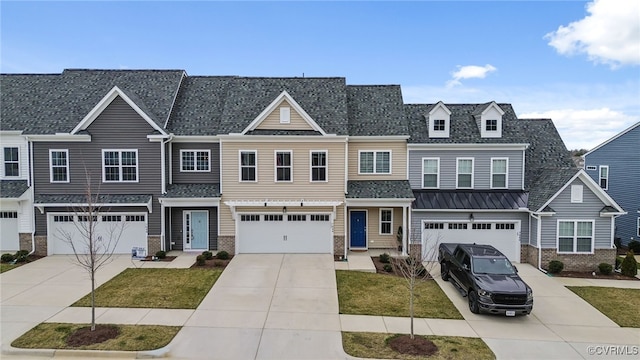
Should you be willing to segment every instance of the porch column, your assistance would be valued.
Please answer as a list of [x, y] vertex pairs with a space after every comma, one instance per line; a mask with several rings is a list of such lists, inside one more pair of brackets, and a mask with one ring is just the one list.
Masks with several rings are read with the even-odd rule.
[[161, 220], [161, 227], [160, 242], [161, 240], [160, 248], [162, 251], [166, 251], [165, 247], [165, 205], [161, 202], [160, 201], [161, 207], [161, 214], [160, 212]]
[[402, 255], [405, 256], [407, 255], [407, 251], [408, 245], [407, 236], [409, 228], [408, 224], [407, 223], [407, 207], [403, 205], [402, 211], [403, 209], [403, 221], [402, 221], [404, 228], [402, 234]]

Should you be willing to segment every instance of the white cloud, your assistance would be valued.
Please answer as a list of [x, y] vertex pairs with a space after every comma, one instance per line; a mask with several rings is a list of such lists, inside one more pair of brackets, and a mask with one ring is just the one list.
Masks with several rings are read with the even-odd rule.
[[493, 66], [489, 64], [483, 66], [472, 65], [464, 66], [457, 65], [458, 70], [452, 73], [453, 78], [447, 82], [447, 87], [452, 87], [457, 85], [461, 85], [460, 79], [479, 78], [485, 78], [488, 73], [498, 70]]
[[548, 118], [552, 119], [568, 149], [591, 149], [603, 142], [607, 140], [637, 121], [639, 118], [606, 108], [588, 109], [562, 109], [519, 114], [518, 118]]
[[549, 39], [549, 45], [555, 48], [561, 55], [570, 55], [585, 53], [593, 62], [608, 64], [613, 68], [623, 65], [640, 65], [640, 1], [634, 0], [595, 0], [587, 5], [587, 11], [591, 14], [566, 26], [560, 26], [556, 31], [545, 34], [545, 39]]

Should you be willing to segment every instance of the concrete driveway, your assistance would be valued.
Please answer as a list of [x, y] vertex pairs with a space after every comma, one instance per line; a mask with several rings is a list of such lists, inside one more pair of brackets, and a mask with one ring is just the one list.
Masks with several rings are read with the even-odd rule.
[[528, 316], [509, 318], [498, 316], [472, 314], [468, 308], [467, 299], [462, 297], [451, 283], [443, 281], [438, 275], [436, 278], [440, 286], [452, 301], [472, 328], [490, 347], [499, 359], [569, 359], [602, 358], [589, 352], [605, 350], [595, 346], [620, 345], [630, 345], [629, 351], [637, 350], [640, 343], [640, 328], [622, 328], [565, 287], [560, 279], [549, 277], [529, 264], [518, 264], [519, 274], [532, 288], [534, 293], [534, 307], [532, 313]]

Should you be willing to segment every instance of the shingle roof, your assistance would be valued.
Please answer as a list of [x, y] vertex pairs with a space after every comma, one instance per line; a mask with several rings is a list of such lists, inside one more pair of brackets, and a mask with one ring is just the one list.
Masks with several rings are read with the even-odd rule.
[[529, 209], [533, 211], [538, 211], [542, 205], [546, 202], [580, 170], [575, 167], [564, 167], [562, 168], [539, 168], [537, 173], [534, 179], [530, 181], [530, 193], [528, 205]]
[[408, 180], [353, 180], [348, 181], [346, 198], [353, 199], [413, 199], [413, 193]]
[[474, 209], [497, 210], [515, 210], [527, 207], [527, 201], [529, 194], [524, 191], [491, 191], [457, 190], [453, 191], [433, 190], [414, 190], [414, 194], [416, 199], [413, 204], [413, 209]]
[[[100, 194], [95, 197], [94, 203], [99, 204], [145, 204], [150, 202], [152, 198], [152, 195], [140, 194], [116, 195], [112, 194]], [[34, 203], [37, 204], [58, 204], [62, 205], [67, 204], [83, 204], [87, 202], [86, 196], [81, 194], [39, 194], [35, 196]]]
[[371, 86], [353, 86], [347, 86], [347, 95], [349, 126], [349, 135], [354, 136], [378, 136], [401, 135], [409, 135], [409, 131], [405, 119], [401, 89], [399, 85]]
[[167, 193], [161, 197], [170, 198], [217, 198], [221, 196], [220, 191], [220, 187], [219, 183], [213, 183], [209, 184], [174, 184], [168, 185], [167, 189]]
[[0, 183], [0, 198], [18, 198], [27, 191], [29, 187], [26, 180], [2, 180]]

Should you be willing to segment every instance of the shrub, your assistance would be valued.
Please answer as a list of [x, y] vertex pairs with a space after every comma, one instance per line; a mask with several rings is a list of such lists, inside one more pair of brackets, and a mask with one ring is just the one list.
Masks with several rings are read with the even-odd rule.
[[621, 264], [624, 259], [624, 257], [618, 256], [617, 256], [615, 260], [615, 269], [620, 269]]
[[379, 258], [380, 262], [385, 263], [385, 264], [390, 263], [390, 255], [386, 253], [384, 253], [379, 256]]
[[209, 260], [213, 258], [213, 253], [210, 251], [203, 251], [202, 254], [205, 258], [207, 260]]
[[551, 260], [549, 263], [548, 267], [548, 271], [553, 274], [557, 274], [561, 272], [564, 268], [564, 263], [558, 260]]
[[205, 260], [206, 260], [205, 256], [202, 255], [198, 255], [196, 258], [196, 265], [199, 266], [204, 266], [205, 264]]
[[26, 262], [28, 257], [29, 251], [25, 250], [18, 250], [15, 255], [14, 257], [15, 257], [16, 262]]
[[220, 251], [216, 254], [216, 258], [221, 260], [225, 260], [229, 259], [229, 253], [225, 251]]
[[14, 255], [9, 253], [6, 253], [1, 255], [0, 260], [3, 263], [7, 263], [11, 262], [15, 259]]
[[640, 254], [640, 241], [634, 240], [633, 240], [629, 242], [628, 247], [629, 250], [633, 251], [634, 254]]
[[611, 264], [605, 263], [600, 263], [598, 266], [599, 272], [604, 275], [609, 275], [611, 274], [613, 270], [613, 266]]
[[384, 271], [388, 272], [392, 272], [393, 270], [393, 268], [391, 264], [387, 263], [385, 263], [383, 267]]
[[160, 251], [156, 252], [155, 256], [159, 259], [165, 259], [166, 257], [166, 252], [164, 251]]
[[621, 273], [626, 276], [633, 277], [637, 274], [637, 262], [634, 256], [634, 252], [633, 251], [629, 251], [626, 256], [622, 262], [621, 267]]

